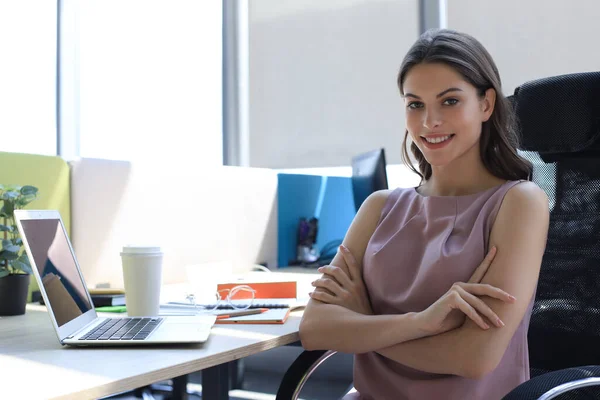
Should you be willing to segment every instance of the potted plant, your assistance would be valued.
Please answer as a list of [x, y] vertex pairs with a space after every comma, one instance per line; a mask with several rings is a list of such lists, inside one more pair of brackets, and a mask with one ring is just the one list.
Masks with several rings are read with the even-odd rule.
[[0, 315], [20, 315], [25, 313], [25, 308], [32, 269], [17, 228], [13, 213], [15, 209], [21, 209], [37, 198], [38, 189], [32, 186], [0, 185], [0, 201], [3, 205], [0, 209], [0, 234], [2, 238], [2, 246], [0, 252]]

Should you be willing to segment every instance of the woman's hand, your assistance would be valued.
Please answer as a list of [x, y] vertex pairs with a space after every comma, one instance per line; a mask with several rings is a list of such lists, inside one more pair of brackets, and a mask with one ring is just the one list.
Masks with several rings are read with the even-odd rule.
[[439, 334], [456, 328], [462, 325], [467, 317], [471, 319], [483, 329], [489, 329], [489, 325], [484, 320], [482, 316], [486, 317], [490, 322], [498, 327], [505, 325], [496, 314], [478, 296], [487, 296], [511, 303], [515, 301], [514, 297], [498, 288], [485, 284], [480, 283], [496, 255], [496, 248], [493, 247], [475, 271], [467, 283], [460, 282], [456, 283], [439, 299], [427, 309], [417, 314], [417, 318], [421, 321], [422, 329], [429, 335]]
[[345, 246], [341, 245], [340, 251], [348, 267], [349, 275], [341, 268], [331, 265], [321, 267], [317, 270], [323, 273], [322, 277], [311, 284], [317, 288], [314, 292], [310, 293], [311, 298], [329, 304], [336, 304], [361, 314], [369, 315], [373, 314], [365, 285], [362, 279], [361, 268], [359, 264], [355, 258]]

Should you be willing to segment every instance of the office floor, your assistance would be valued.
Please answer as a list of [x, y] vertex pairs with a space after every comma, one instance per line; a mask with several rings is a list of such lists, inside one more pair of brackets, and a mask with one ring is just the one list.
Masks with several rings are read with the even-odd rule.
[[[274, 400], [284, 373], [287, 369], [303, 350], [300, 346], [284, 346], [247, 357], [238, 366], [240, 373], [243, 373], [243, 381], [242, 388], [230, 391], [230, 400]], [[302, 400], [339, 400], [350, 388], [352, 377], [353, 356], [349, 354], [337, 353], [318, 368], [306, 383], [300, 395]], [[201, 372], [190, 374], [188, 390], [201, 392]], [[137, 398], [130, 395], [125, 395], [115, 398], [119, 400], [133, 400]], [[165, 396], [153, 395], [156, 400], [166, 400]], [[202, 399], [202, 396], [189, 396], [190, 400]]]
[[[274, 400], [281, 378], [281, 374], [267, 373], [263, 371], [255, 371], [247, 370], [244, 374], [244, 382], [242, 390], [232, 390], [230, 393], [230, 400]], [[317, 377], [308, 381], [301, 393], [301, 399], [308, 400], [339, 400], [346, 392], [351, 382], [346, 381], [326, 379], [320, 379]], [[199, 385], [193, 385], [200, 383], [201, 379], [196, 373], [190, 377], [191, 384], [190, 389], [200, 389]], [[142, 398], [129, 395], [122, 395], [124, 396], [112, 397], [110, 399], [127, 400], [133, 400]], [[165, 396], [159, 395], [154, 395], [155, 400], [165, 400]], [[202, 396], [189, 396], [189, 400], [202, 399]]]
[[[307, 400], [339, 400], [347, 391], [351, 382], [347, 381], [324, 379], [315, 378], [309, 380], [301, 393], [301, 398]], [[275, 374], [268, 374], [250, 371], [246, 371], [244, 378], [244, 389], [251, 392], [271, 394], [271, 397], [264, 397], [265, 400], [269, 398], [274, 400], [274, 396], [279, 386], [281, 375]], [[245, 399], [249, 399], [252, 397], [246, 397]]]

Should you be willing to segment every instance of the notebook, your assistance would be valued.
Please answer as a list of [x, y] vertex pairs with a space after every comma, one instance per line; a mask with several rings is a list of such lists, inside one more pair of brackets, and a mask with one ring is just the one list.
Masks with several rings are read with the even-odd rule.
[[126, 304], [126, 300], [125, 295], [121, 295], [117, 294], [118, 295], [108, 294], [92, 294], [91, 296], [93, 303], [94, 307], [117, 306], [121, 306]]
[[[225, 319], [218, 319], [215, 324], [284, 324], [288, 318], [290, 312], [290, 308], [274, 308], [267, 311], [263, 313], [251, 315], [227, 318]], [[226, 311], [221, 313], [226, 314]]]
[[18, 229], [43, 298], [60, 343], [75, 346], [98, 346], [201, 343], [207, 340], [216, 319], [215, 315], [174, 316], [170, 317], [153, 316], [125, 318], [109, 318], [99, 317], [95, 311], [90, 293], [86, 285], [71, 244], [58, 211], [15, 210], [14, 214]]

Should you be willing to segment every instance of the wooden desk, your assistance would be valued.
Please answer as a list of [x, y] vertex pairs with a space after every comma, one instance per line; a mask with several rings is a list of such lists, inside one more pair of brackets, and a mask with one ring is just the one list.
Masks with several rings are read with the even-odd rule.
[[[227, 399], [222, 380], [228, 381], [227, 363], [274, 348], [297, 342], [301, 312], [293, 312], [284, 325], [216, 325], [212, 330], [209, 340], [204, 345], [113, 348], [109, 347], [87, 348], [76, 348], [60, 345], [44, 305], [28, 304], [26, 315], [0, 318], [0, 368], [5, 378], [0, 386], [0, 398], [39, 399], [76, 399], [97, 398], [126, 391], [201, 370], [204, 378], [203, 392], [211, 399]], [[311, 289], [310, 282], [320, 275], [316, 271], [299, 268], [286, 269], [271, 273], [249, 273], [246, 278], [297, 280], [299, 297], [304, 297]]]
[[120, 348], [74, 348], [60, 345], [44, 306], [29, 304], [25, 315], [21, 316], [0, 318], [0, 365], [4, 378], [0, 387], [0, 398], [39, 399], [78, 399], [97, 398], [133, 389], [200, 370], [210, 369], [244, 357], [298, 341], [298, 330], [301, 312], [293, 312], [284, 325], [247, 325], [215, 326], [208, 341], [204, 345], [147, 347], [143, 346]]

